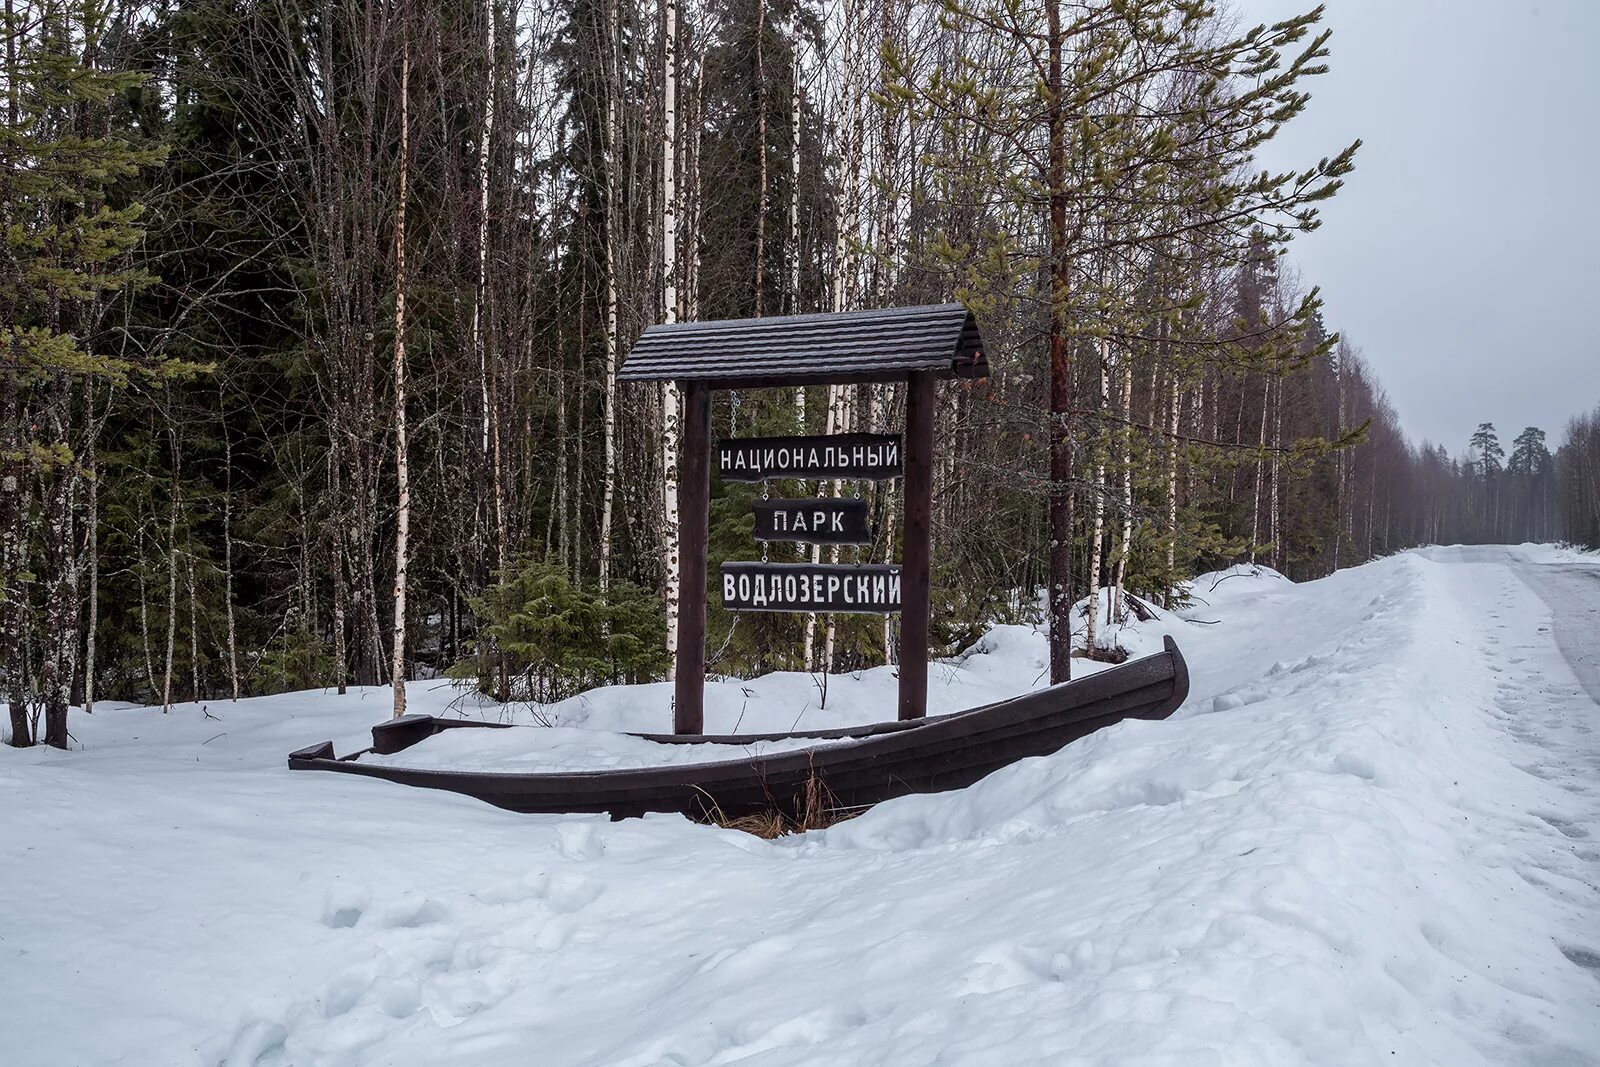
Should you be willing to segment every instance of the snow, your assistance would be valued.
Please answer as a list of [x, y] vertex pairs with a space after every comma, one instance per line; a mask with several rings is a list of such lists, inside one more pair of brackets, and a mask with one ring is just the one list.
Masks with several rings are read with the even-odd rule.
[[[882, 666], [849, 674], [828, 676], [799, 672], [776, 672], [753, 679], [708, 679], [705, 696], [705, 731], [713, 734], [794, 732], [812, 728], [820, 730], [882, 721], [885, 709], [893, 709], [897, 698], [897, 667]], [[1043, 632], [1027, 625], [996, 626], [960, 656], [930, 666], [928, 714], [953, 712], [1018, 695], [1048, 683], [1048, 657]], [[567, 727], [624, 732], [671, 732], [672, 683], [601, 687], [554, 704], [505, 708], [473, 699], [449, 705], [451, 715], [518, 722], [542, 722]], [[1109, 665], [1085, 662], [1074, 669], [1089, 674]], [[428, 710], [447, 705], [437, 696]], [[1153, 652], [1161, 649], [1160, 636], [1154, 637]]]
[[[206, 707], [102, 710], [72, 719], [80, 750], [0, 753], [0, 1059], [9, 1064], [609, 1064], [1580, 1064], [1600, 1061], [1600, 739], [1591, 702], [1556, 645], [1551, 610], [1519, 575], [1528, 568], [1600, 570], [1594, 557], [1524, 548], [1410, 552], [1299, 586], [1265, 570], [1198, 578], [1190, 606], [1118, 635], [1136, 655], [1174, 634], [1194, 673], [1190, 701], [1168, 722], [1127, 721], [1048, 757], [1022, 761], [959, 793], [896, 800], [826, 831], [771, 842], [666, 816], [630, 821], [508, 814], [462, 797], [344, 776], [288, 772], [286, 752], [326, 738], [348, 752], [388, 710], [386, 690], [295, 694]], [[708, 686], [708, 728], [754, 731], [866, 721], [892, 705], [893, 676], [883, 670], [830, 679], [827, 710], [810, 675], [784, 675]], [[1002, 627], [957, 661], [933, 666], [931, 703], [949, 711], [1043, 684], [1044, 638], [1023, 627]], [[600, 690], [551, 710], [562, 727], [531, 758], [547, 758], [580, 731], [663, 728], [664, 685]], [[411, 686], [412, 711], [445, 711], [458, 695], [434, 681]]]
[[[658, 745], [628, 734], [671, 731], [672, 684], [601, 687], [554, 704], [504, 706], [437, 687], [407, 708], [455, 717], [549, 727], [540, 730], [449, 730], [411, 748], [370, 761], [411, 768], [554, 773], [732, 760], [835, 743], [803, 736], [738, 745]], [[706, 689], [706, 732], [719, 734], [792, 732], [809, 728], [820, 730], [882, 721], [897, 701], [897, 668], [883, 666], [829, 678], [801, 672], [775, 672], [752, 680], [709, 680]], [[956, 658], [930, 666], [929, 714], [956, 712], [1018, 695], [1049, 682], [1044, 632], [1025, 625], [996, 626]], [[1157, 629], [1118, 630], [1124, 645], [1145, 654], [1163, 649]], [[1076, 661], [1076, 677], [1108, 669], [1109, 663]], [[372, 691], [381, 699], [389, 693], [384, 689]]]
[[509, 730], [457, 729], [446, 731], [411, 748], [389, 755], [364, 757], [362, 761], [414, 768], [464, 770], [506, 773], [555, 773], [649, 767], [676, 764], [740, 761], [795, 749], [814, 749], [836, 742], [814, 738], [753, 741], [743, 745], [699, 744], [657, 744], [640, 738], [606, 731], [558, 726]]

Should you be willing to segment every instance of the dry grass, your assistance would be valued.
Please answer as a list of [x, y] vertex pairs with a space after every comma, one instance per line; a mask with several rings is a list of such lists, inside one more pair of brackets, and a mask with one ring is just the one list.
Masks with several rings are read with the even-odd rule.
[[700, 822], [740, 831], [768, 840], [788, 835], [823, 829], [848, 820], [859, 814], [861, 809], [841, 808], [821, 777], [813, 772], [808, 778], [803, 795], [796, 796], [795, 815], [791, 815], [773, 802], [765, 812], [730, 817], [707, 795], [705, 813]]

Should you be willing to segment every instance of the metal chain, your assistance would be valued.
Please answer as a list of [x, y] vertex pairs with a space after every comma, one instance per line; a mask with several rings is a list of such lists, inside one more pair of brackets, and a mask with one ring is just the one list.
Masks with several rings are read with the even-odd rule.
[[[761, 499], [765, 501], [770, 499], [770, 483], [764, 477], [761, 483]], [[770, 542], [763, 540], [761, 543], [761, 562], [765, 564], [769, 561], [769, 546]]]

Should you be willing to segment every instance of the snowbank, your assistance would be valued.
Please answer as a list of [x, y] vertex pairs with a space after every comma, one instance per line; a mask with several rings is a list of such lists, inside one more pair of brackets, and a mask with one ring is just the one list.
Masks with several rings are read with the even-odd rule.
[[[73, 720], [83, 751], [0, 753], [0, 794], [14, 818], [0, 832], [0, 1046], [15, 1064], [1009, 1064], [1584, 1063], [1600, 1051], [1600, 928], [1594, 888], [1600, 823], [1583, 727], [1595, 714], [1553, 646], [1546, 609], [1502, 562], [1479, 567], [1408, 553], [1299, 587], [1266, 572], [1196, 582], [1196, 602], [1127, 638], [1174, 632], [1193, 668], [1192, 698], [1169, 722], [1123, 722], [1051, 757], [1023, 761], [960, 793], [897, 800], [825, 832], [771, 842], [663, 816], [631, 821], [510, 815], [460, 797], [283, 768], [289, 749], [324, 738], [355, 748], [386, 709], [384, 691], [278, 697], [172, 713], [114, 709]], [[708, 727], [766, 730], [866, 720], [892, 704], [891, 671], [831, 679], [826, 713], [808, 675], [782, 675], [709, 687]], [[1044, 638], [1008, 626], [933, 674], [933, 707], [948, 711], [1043, 684]], [[665, 720], [665, 686], [601, 690], [559, 708], [562, 726], [658, 730]], [[443, 708], [454, 694], [423, 683], [411, 689], [413, 710]]]

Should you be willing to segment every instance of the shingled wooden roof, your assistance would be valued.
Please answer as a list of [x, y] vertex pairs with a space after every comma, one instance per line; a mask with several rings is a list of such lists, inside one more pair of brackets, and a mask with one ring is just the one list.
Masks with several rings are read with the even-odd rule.
[[901, 381], [913, 371], [931, 371], [938, 377], [986, 378], [988, 371], [982, 339], [972, 314], [960, 303], [859, 311], [653, 325], [646, 329], [617, 373], [618, 381], [705, 381], [717, 388], [777, 386], [804, 384]]

